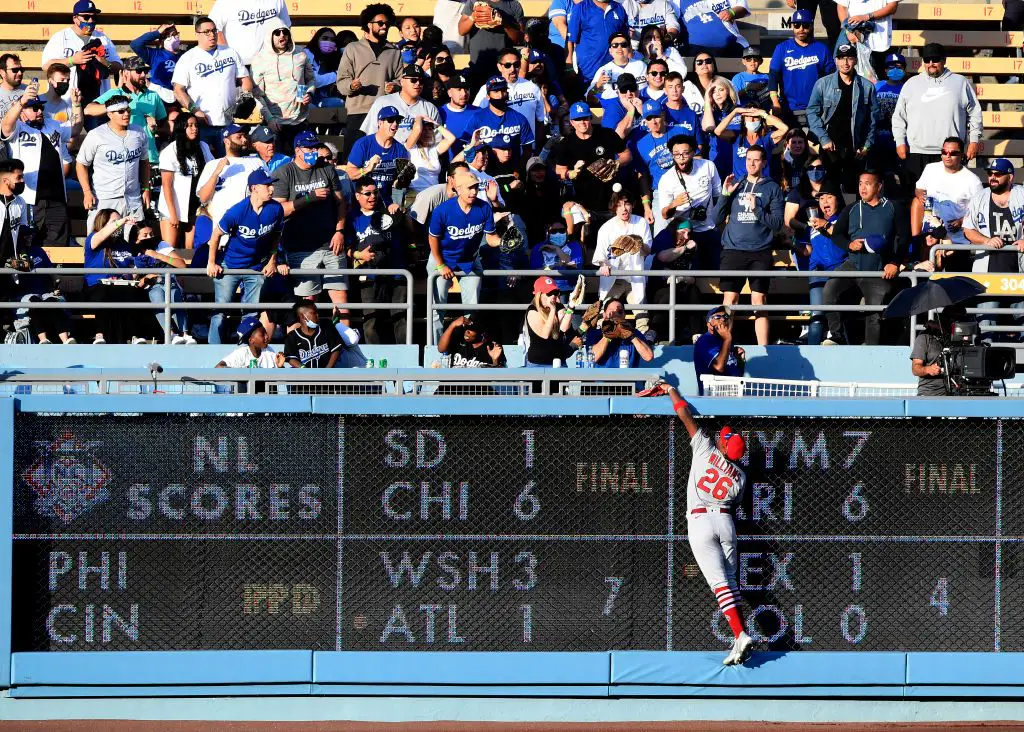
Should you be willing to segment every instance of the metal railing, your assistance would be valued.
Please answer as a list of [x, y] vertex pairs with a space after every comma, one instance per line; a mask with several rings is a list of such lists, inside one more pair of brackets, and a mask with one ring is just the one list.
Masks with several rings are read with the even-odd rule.
[[157, 395], [240, 395], [367, 396], [506, 396], [517, 395], [609, 397], [635, 395], [639, 388], [660, 378], [663, 371], [650, 368], [614, 369], [521, 368], [501, 369], [373, 369], [168, 369], [155, 374], [145, 369], [97, 369], [12, 370], [0, 371], [0, 395], [9, 396], [37, 394], [102, 395], [150, 394]]
[[[777, 271], [703, 270], [611, 270], [608, 277], [653, 277], [670, 280], [687, 278], [716, 280], [723, 277], [746, 278], [755, 277], [808, 279], [829, 278], [883, 278], [883, 272], [781, 270]], [[433, 311], [505, 311], [522, 312], [528, 310], [530, 303], [443, 304], [435, 301], [434, 282], [441, 274], [429, 271], [426, 296], [426, 343], [434, 346]], [[807, 303], [796, 304], [730, 305], [730, 309], [737, 312], [781, 313], [818, 312], [883, 312], [885, 305], [811, 305]], [[665, 304], [649, 303], [624, 306], [627, 311], [669, 312], [668, 331], [668, 343], [675, 343], [675, 315], [680, 312], [706, 312], [708, 304], [681, 304], [676, 302], [676, 288], [669, 282], [669, 302]], [[569, 269], [553, 270], [485, 270], [477, 277], [531, 277], [548, 276], [558, 279], [583, 275], [588, 278], [601, 278], [598, 270]], [[910, 279], [913, 285], [931, 277], [933, 273], [908, 270], [897, 274], [898, 278]], [[916, 318], [911, 316], [911, 346], [916, 328]]]
[[[98, 310], [123, 310], [130, 309], [162, 311], [164, 316], [164, 343], [171, 343], [171, 316], [174, 311], [185, 310], [221, 311], [230, 310], [260, 311], [267, 310], [287, 310], [293, 308], [293, 303], [261, 303], [173, 302], [172, 297], [172, 277], [208, 277], [204, 268], [77, 268], [40, 268], [25, 272], [8, 268], [0, 268], [0, 276], [18, 276], [45, 275], [58, 277], [102, 274], [109, 275], [159, 275], [163, 278], [164, 301], [160, 303], [85, 302], [81, 301], [0, 302], [0, 309], [50, 309], [92, 312]], [[314, 269], [291, 269], [290, 273], [301, 276], [399, 276], [405, 279], [407, 289], [405, 303], [350, 303], [339, 306], [344, 310], [402, 310], [406, 312], [405, 342], [412, 345], [414, 288], [411, 271], [400, 269], [342, 269], [336, 270]], [[260, 273], [251, 270], [224, 270], [224, 275], [251, 275]], [[334, 303], [320, 303], [316, 306], [323, 311], [334, 308]]]

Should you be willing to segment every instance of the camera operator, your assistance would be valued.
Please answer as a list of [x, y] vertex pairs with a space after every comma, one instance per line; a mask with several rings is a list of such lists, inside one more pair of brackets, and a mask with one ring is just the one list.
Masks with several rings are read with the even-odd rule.
[[947, 396], [946, 379], [942, 372], [941, 364], [943, 348], [943, 342], [941, 336], [941, 325], [936, 321], [927, 321], [924, 332], [916, 336], [910, 356], [913, 375], [918, 378], [917, 396]]

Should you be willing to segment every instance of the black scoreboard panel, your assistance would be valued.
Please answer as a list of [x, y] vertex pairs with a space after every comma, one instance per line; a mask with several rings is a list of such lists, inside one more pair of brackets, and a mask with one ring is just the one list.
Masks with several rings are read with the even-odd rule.
[[[412, 417], [285, 415], [21, 416], [17, 416], [15, 442], [14, 650], [155, 650], [298, 648], [321, 650], [496, 650], [725, 649], [729, 635], [687, 541], [686, 497], [691, 451], [683, 425], [669, 417]], [[752, 633], [765, 647], [810, 650], [1022, 650], [1024, 591], [1024, 460], [1024, 423], [1009, 420], [762, 418], [700, 419], [702, 427], [713, 433], [725, 423], [746, 436], [748, 486], [738, 512], [737, 575]]]

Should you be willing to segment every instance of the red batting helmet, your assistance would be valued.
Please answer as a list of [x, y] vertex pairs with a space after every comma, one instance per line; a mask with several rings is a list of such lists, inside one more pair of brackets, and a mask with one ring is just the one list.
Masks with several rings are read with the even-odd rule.
[[730, 426], [725, 426], [720, 430], [719, 437], [725, 444], [725, 454], [728, 459], [734, 462], [740, 460], [745, 453], [745, 442], [741, 434], [734, 432]]

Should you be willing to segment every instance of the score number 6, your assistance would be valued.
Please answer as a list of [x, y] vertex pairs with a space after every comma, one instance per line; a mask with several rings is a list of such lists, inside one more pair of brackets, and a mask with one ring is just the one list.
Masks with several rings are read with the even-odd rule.
[[704, 475], [698, 480], [697, 485], [698, 489], [710, 494], [715, 500], [723, 500], [728, 496], [730, 491], [734, 486], [734, 482], [729, 476], [721, 475], [719, 470], [715, 468], [708, 468]]

